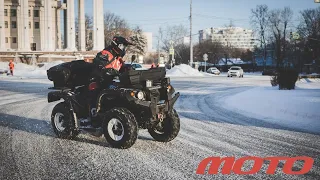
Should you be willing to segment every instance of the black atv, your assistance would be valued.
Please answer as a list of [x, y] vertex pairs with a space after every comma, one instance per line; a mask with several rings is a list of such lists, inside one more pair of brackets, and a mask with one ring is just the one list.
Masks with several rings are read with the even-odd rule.
[[151, 136], [157, 141], [164, 142], [168, 142], [172, 140], [178, 135], [180, 128], [180, 119], [176, 111], [173, 107], [180, 94], [175, 92], [175, 90], [170, 83], [170, 78], [165, 77], [166, 73], [165, 68], [156, 68], [145, 70], [137, 70], [131, 69], [126, 71], [113, 81], [112, 87], [101, 90], [97, 102], [97, 117], [94, 122], [90, 120], [89, 103], [87, 99], [90, 86], [88, 79], [93, 68], [91, 63], [80, 60], [64, 63], [50, 68], [47, 72], [48, 79], [54, 83], [53, 91], [48, 93], [48, 102], [54, 102], [63, 99], [63, 101], [57, 104], [52, 111], [51, 120], [54, 131], [58, 137], [68, 139], [74, 138], [81, 132], [85, 132], [99, 137], [103, 135], [112, 147], [125, 149], [131, 147], [137, 139], [138, 129], [147, 129]]

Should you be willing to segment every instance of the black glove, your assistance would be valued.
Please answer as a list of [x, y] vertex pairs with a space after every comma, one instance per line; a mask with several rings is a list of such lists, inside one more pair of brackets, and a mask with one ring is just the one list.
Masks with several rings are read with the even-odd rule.
[[93, 61], [94, 64], [100, 68], [98, 69], [103, 69], [107, 64], [109, 62], [109, 58], [108, 54], [103, 55], [100, 51], [96, 56]]

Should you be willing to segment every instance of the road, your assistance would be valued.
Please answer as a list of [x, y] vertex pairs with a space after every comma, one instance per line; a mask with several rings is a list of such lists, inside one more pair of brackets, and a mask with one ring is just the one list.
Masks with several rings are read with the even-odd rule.
[[[146, 130], [140, 130], [138, 140], [132, 148], [125, 150], [111, 148], [103, 137], [97, 138], [83, 133], [76, 140], [68, 140], [58, 139], [53, 132], [50, 123], [50, 114], [55, 103], [48, 104], [46, 97], [48, 89], [51, 85], [49, 81], [41, 79], [0, 78], [0, 179], [176, 179], [301, 179], [320, 179], [320, 134], [315, 134], [268, 123], [261, 120], [241, 115], [220, 106], [217, 102], [231, 94], [237, 93], [261, 84], [268, 84], [268, 78], [257, 79], [246, 77], [242, 79], [228, 79], [224, 77], [188, 78], [173, 78], [173, 85], [182, 94], [177, 103], [176, 108], [181, 118], [181, 132], [175, 140], [166, 144], [153, 141], [151, 137]], [[278, 168], [276, 175], [270, 176], [265, 174], [268, 165], [264, 164], [262, 169], [259, 173], [252, 175], [197, 175], [195, 172], [200, 161], [209, 156], [233, 156], [237, 157], [250, 156], [308, 156], [314, 158], [315, 162], [310, 172], [302, 176], [286, 175]], [[293, 170], [297, 170], [301, 167], [301, 163], [296, 163]], [[249, 167], [250, 163], [244, 165], [245, 170]]]

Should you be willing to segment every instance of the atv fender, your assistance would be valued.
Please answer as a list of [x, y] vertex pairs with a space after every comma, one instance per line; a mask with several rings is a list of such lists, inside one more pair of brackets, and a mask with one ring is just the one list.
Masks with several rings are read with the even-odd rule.
[[68, 96], [72, 96], [73, 95], [68, 93], [70, 93], [70, 89], [66, 88], [64, 89], [54, 88], [50, 88], [48, 89], [53, 89], [57, 91], [52, 91], [48, 93], [48, 100], [49, 104], [51, 102], [59, 101], [61, 99], [68, 100], [66, 99]]
[[48, 103], [58, 101], [63, 98], [63, 95], [61, 91], [51, 91], [53, 92], [49, 92], [48, 95]]

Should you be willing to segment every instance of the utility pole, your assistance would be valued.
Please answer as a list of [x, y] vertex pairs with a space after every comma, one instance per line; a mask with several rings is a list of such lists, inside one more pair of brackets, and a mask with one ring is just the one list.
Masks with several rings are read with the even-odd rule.
[[158, 64], [160, 64], [160, 39], [158, 35]]
[[193, 60], [193, 52], [192, 37], [192, 0], [190, 0], [190, 64], [192, 68]]

